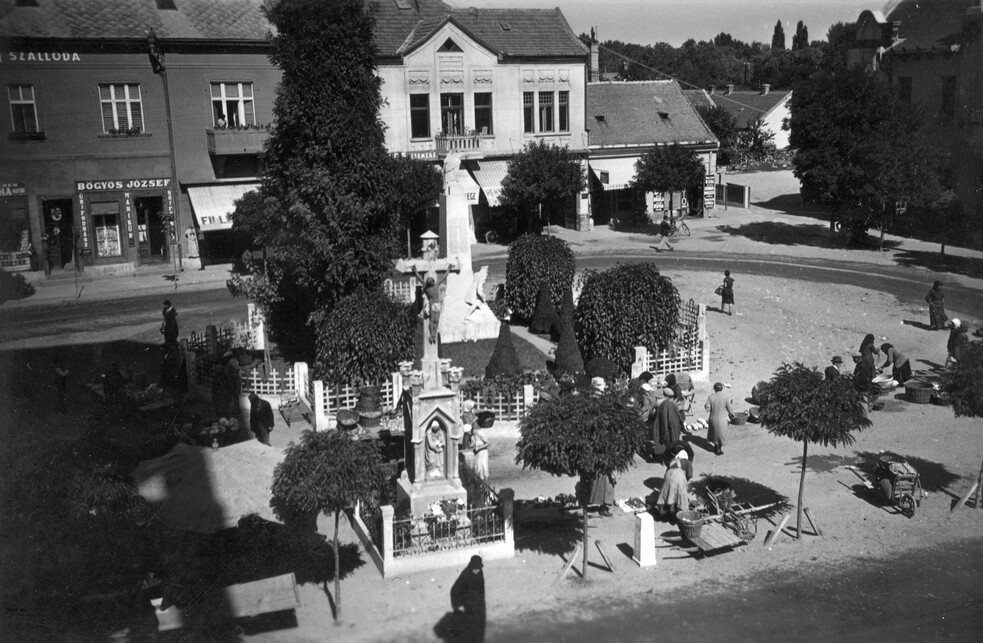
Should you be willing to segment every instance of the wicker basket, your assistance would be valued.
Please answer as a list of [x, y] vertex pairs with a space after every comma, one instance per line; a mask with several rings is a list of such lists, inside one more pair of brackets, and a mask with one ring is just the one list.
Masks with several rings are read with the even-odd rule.
[[703, 516], [699, 512], [693, 511], [679, 511], [676, 515], [680, 529], [684, 537], [691, 540], [700, 536], [704, 520]]
[[744, 411], [740, 412], [734, 413], [731, 419], [731, 423], [738, 426], [746, 424], [748, 418], [748, 414]]
[[917, 404], [926, 404], [930, 403], [932, 395], [934, 391], [932, 385], [917, 381], [915, 382], [909, 382], [905, 384], [905, 389], [909, 402]]

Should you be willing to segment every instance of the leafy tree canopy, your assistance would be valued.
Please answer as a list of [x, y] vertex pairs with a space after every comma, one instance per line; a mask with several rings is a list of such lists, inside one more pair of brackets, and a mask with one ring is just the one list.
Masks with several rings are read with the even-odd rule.
[[233, 294], [254, 297], [270, 314], [272, 326], [279, 320], [298, 316], [301, 323], [312, 324], [346, 294], [379, 288], [397, 254], [398, 221], [391, 192], [379, 187], [395, 185], [400, 165], [387, 155], [379, 109], [381, 104], [380, 81], [375, 72], [376, 52], [372, 37], [374, 20], [359, 0], [287, 0], [263, 5], [265, 14], [275, 28], [270, 59], [282, 72], [274, 107], [274, 123], [267, 146], [259, 197], [240, 204], [234, 216], [234, 228], [251, 233], [255, 244], [268, 247], [266, 270], [244, 268], [229, 282]]
[[942, 389], [947, 395], [956, 417], [983, 417], [983, 342], [971, 342], [965, 349], [962, 355], [952, 369], [944, 371], [942, 377]]
[[588, 362], [596, 357], [606, 357], [624, 371], [629, 373], [635, 346], [645, 346], [654, 351], [671, 345], [675, 339], [681, 301], [678, 291], [669, 278], [662, 275], [653, 263], [619, 265], [587, 276], [575, 312], [575, 318], [578, 342]]
[[539, 204], [550, 205], [575, 196], [585, 188], [586, 181], [579, 157], [573, 154], [568, 147], [559, 147], [541, 139], [527, 144], [523, 150], [509, 160], [506, 176], [503, 180], [500, 202], [504, 206], [520, 212], [527, 212], [533, 206]]
[[506, 264], [506, 298], [515, 320], [524, 321], [530, 320], [535, 310], [537, 294], [544, 283], [548, 286], [553, 304], [558, 307], [562, 300], [564, 291], [572, 285], [575, 269], [575, 256], [567, 243], [555, 237], [528, 234], [520, 237], [509, 245], [508, 256]]
[[776, 24], [773, 35], [771, 45], [772, 49], [786, 49], [785, 33], [780, 19]]
[[693, 151], [676, 144], [656, 147], [643, 155], [636, 163], [632, 186], [637, 189], [653, 192], [683, 191], [691, 188], [703, 186], [706, 169], [703, 163]]

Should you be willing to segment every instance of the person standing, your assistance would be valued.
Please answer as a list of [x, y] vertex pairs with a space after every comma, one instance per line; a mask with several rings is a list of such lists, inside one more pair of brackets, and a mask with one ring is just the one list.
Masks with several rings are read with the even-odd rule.
[[892, 379], [903, 385], [912, 376], [909, 358], [890, 343], [884, 343], [880, 346], [880, 350], [885, 356], [885, 361], [879, 370], [882, 370], [889, 365], [893, 365], [892, 372]]
[[841, 357], [837, 355], [831, 359], [831, 365], [826, 367], [824, 374], [825, 379], [828, 380], [834, 379], [840, 376], [840, 368], [842, 367], [843, 361]]
[[935, 280], [931, 288], [926, 295], [925, 300], [929, 305], [929, 309], [930, 319], [929, 323], [931, 330], [941, 330], [945, 327], [948, 320], [945, 312], [944, 297], [942, 290], [942, 281]]
[[723, 455], [723, 447], [726, 441], [726, 431], [732, 411], [729, 398], [723, 391], [723, 383], [717, 382], [713, 386], [713, 392], [708, 398], [705, 404], [705, 408], [709, 413], [709, 427], [707, 439], [714, 447], [714, 454]]
[[687, 489], [687, 480], [685, 464], [689, 458], [686, 450], [679, 450], [671, 458], [667, 466], [659, 496], [656, 502], [656, 507], [661, 516], [670, 518], [675, 516], [677, 512], [689, 510], [689, 499]]
[[664, 446], [668, 445], [679, 440], [681, 435], [684, 423], [684, 417], [673, 400], [674, 394], [673, 389], [666, 387], [663, 391], [664, 399], [657, 410], [654, 428], [657, 434], [653, 436], [653, 440]]
[[730, 275], [730, 271], [725, 269], [724, 278], [720, 293], [721, 299], [721, 312], [724, 312], [724, 306], [728, 306], [727, 311], [728, 315], [733, 315], [734, 295], [733, 286], [735, 281]]
[[961, 320], [954, 318], [950, 323], [950, 334], [947, 343], [947, 356], [944, 367], [949, 368], [961, 358], [965, 348], [969, 344], [968, 333], [968, 328], [962, 324]]
[[661, 252], [661, 245], [665, 244], [666, 248], [671, 251], [675, 248], [669, 244], [668, 239], [673, 235], [673, 224], [669, 219], [668, 215], [664, 215], [662, 222], [660, 224], [660, 238], [656, 246], [653, 246], [656, 251]]
[[462, 643], [481, 643], [485, 640], [486, 618], [485, 586], [483, 574], [483, 564], [481, 556], [475, 555], [452, 586], [450, 595], [453, 612], [457, 617], [457, 625], [456, 640]]
[[163, 301], [163, 309], [162, 313], [163, 319], [160, 331], [164, 338], [165, 344], [177, 341], [179, 333], [177, 318], [177, 312], [170, 300]]
[[66, 400], [67, 396], [67, 385], [69, 374], [69, 370], [64, 366], [60, 357], [56, 356], [53, 361], [55, 391], [56, 407], [59, 412], [65, 412], [67, 408]]
[[248, 397], [250, 404], [250, 428], [260, 443], [270, 446], [269, 435], [275, 425], [274, 415], [271, 406], [269, 402], [259, 397], [255, 392], [251, 392]]
[[472, 433], [472, 440], [474, 456], [474, 467], [475, 471], [483, 480], [487, 480], [489, 476], [489, 450], [490, 442], [486, 430], [492, 427], [495, 417], [495, 413], [488, 411], [483, 411], [478, 414]]
[[862, 350], [860, 359], [858, 361], [853, 374], [853, 381], [855, 389], [863, 395], [869, 411], [872, 407], [872, 396], [874, 398], [873, 381], [876, 371], [876, 366], [873, 354], [878, 348], [871, 346], [872, 350], [868, 349]]

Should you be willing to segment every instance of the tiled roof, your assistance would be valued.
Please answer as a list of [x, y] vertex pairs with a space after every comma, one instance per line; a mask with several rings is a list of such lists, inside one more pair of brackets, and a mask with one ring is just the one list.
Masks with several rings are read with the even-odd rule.
[[665, 80], [660, 81], [588, 83], [587, 88], [587, 126], [589, 130], [589, 146], [593, 148], [621, 145], [640, 145], [686, 143], [717, 143], [716, 139], [687, 99], [676, 81]]
[[171, 39], [247, 40], [264, 40], [271, 27], [260, 10], [263, 0], [173, 0], [177, 10], [158, 10], [155, 0], [37, 0], [38, 7], [15, 7], [13, 0], [1, 0], [0, 5], [0, 36], [11, 37], [62, 38], [73, 39], [123, 39], [142, 38], [152, 27], [159, 37]]
[[747, 128], [757, 116], [764, 116], [772, 111], [790, 96], [791, 91], [781, 91], [771, 90], [767, 94], [757, 91], [744, 91], [738, 90], [728, 94], [715, 93], [709, 96], [713, 103], [729, 112], [734, 118], [739, 129]]
[[714, 104], [705, 90], [701, 89], [697, 89], [695, 90], [683, 90], [683, 94], [687, 99], [695, 108], [704, 107], [710, 108], [714, 107]]
[[[395, 51], [401, 53], [411, 50], [423, 42], [450, 20], [476, 39], [498, 53], [509, 56], [586, 56], [588, 49], [573, 32], [559, 9], [468, 9], [450, 11], [442, 16], [430, 15], [420, 20], [413, 31]], [[390, 52], [377, 37], [377, 43], [380, 53], [384, 55]]]
[[900, 22], [899, 37], [901, 41], [890, 50], [900, 52], [940, 48], [946, 49], [962, 40], [962, 17], [970, 6], [979, 6], [979, 0], [904, 0], [889, 13], [887, 22]]

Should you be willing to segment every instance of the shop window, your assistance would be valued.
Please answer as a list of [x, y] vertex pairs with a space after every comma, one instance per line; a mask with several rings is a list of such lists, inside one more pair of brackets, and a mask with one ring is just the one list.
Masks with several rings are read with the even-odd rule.
[[90, 204], [91, 219], [96, 242], [96, 253], [101, 257], [122, 256], [122, 251], [119, 204], [116, 200], [109, 202], [94, 202]]
[[474, 93], [474, 113], [475, 129], [477, 133], [484, 135], [493, 133], [492, 93]]
[[441, 114], [442, 134], [450, 136], [458, 136], [463, 135], [464, 131], [463, 94], [457, 93], [440, 94], [441, 108]]
[[12, 133], [17, 137], [31, 136], [39, 133], [34, 90], [32, 85], [10, 85], [8, 91], [12, 122]]
[[429, 94], [410, 94], [410, 101], [411, 138], [430, 138], [430, 99]]
[[252, 83], [211, 83], [211, 90], [213, 124], [217, 127], [223, 127], [222, 120], [229, 127], [242, 127], [256, 124], [253, 89]]
[[535, 133], [534, 115], [535, 113], [534, 100], [534, 92], [523, 92], [523, 131], [526, 133]]
[[558, 94], [558, 130], [561, 132], [566, 132], [570, 131], [569, 112], [569, 91], [560, 91]]
[[541, 91], [539, 94], [539, 132], [554, 132], [554, 92]]
[[132, 134], [144, 131], [140, 84], [105, 84], [99, 86], [103, 125], [103, 132], [111, 134], [124, 133]]

